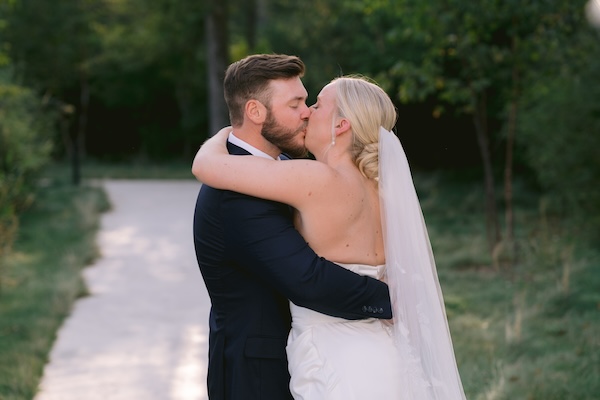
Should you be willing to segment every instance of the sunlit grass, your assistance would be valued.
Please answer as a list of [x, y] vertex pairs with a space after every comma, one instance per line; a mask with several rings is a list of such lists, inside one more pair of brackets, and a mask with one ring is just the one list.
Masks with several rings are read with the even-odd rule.
[[57, 330], [68, 313], [75, 299], [87, 293], [81, 278], [80, 270], [98, 256], [95, 241], [99, 213], [108, 207], [107, 200], [100, 189], [85, 186], [78, 188], [52, 181], [46, 181], [47, 186], [41, 189], [33, 208], [21, 216], [20, 228], [13, 252], [5, 260], [3, 286], [0, 292], [0, 400], [29, 400], [33, 398]]

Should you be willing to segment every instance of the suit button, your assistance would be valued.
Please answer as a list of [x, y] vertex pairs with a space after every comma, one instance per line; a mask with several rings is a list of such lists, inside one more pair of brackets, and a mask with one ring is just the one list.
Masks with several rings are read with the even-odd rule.
[[362, 309], [363, 312], [366, 312], [367, 311], [367, 307], [365, 306], [363, 306]]
[[382, 309], [384, 308], [379, 308], [378, 312], [381, 314], [382, 314], [384, 310]]
[[370, 306], [369, 305], [368, 310], [371, 314], [373, 312], [373, 308]]

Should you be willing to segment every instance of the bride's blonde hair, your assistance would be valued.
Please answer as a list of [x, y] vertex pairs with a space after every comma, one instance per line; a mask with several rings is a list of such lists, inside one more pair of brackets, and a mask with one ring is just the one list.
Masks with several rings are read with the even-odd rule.
[[360, 171], [366, 178], [377, 180], [379, 175], [378, 162], [379, 128], [382, 127], [389, 131], [393, 130], [397, 117], [396, 109], [391, 100], [384, 90], [376, 84], [361, 76], [347, 76], [334, 79], [336, 91], [337, 114], [341, 117], [349, 120], [353, 135], [353, 142], [351, 150], [354, 161]]

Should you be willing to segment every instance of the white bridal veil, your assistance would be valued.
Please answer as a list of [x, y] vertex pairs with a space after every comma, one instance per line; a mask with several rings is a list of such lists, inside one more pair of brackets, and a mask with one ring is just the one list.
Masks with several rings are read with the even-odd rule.
[[406, 400], [445, 400], [466, 399], [456, 363], [446, 316], [442, 292], [439, 283], [434, 259], [422, 212], [414, 186], [408, 162], [400, 142], [393, 132], [380, 128], [379, 149], [379, 190], [384, 234], [387, 275], [394, 316], [394, 334], [403, 370], [400, 377]]

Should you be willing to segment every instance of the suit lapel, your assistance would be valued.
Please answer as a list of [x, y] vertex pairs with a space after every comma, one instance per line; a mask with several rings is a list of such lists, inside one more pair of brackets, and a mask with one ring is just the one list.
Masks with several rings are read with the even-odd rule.
[[228, 141], [227, 142], [227, 148], [229, 153], [233, 155], [251, 155], [251, 153], [244, 149]]

